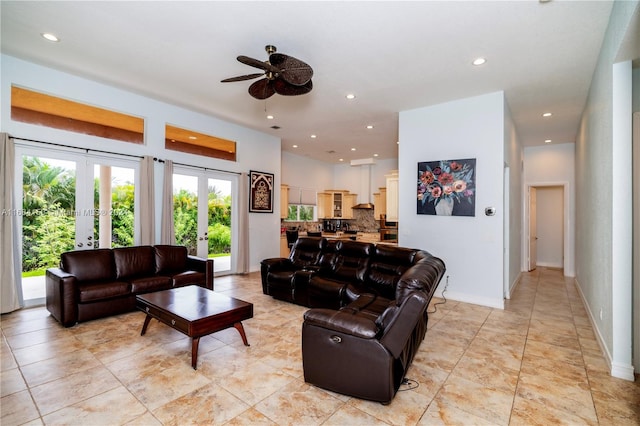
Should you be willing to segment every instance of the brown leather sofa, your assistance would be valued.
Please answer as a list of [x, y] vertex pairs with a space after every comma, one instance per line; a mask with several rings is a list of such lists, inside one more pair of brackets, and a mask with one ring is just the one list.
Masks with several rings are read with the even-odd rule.
[[279, 299], [311, 307], [304, 315], [302, 334], [302, 350], [305, 381], [328, 390], [365, 399], [387, 403], [393, 399], [427, 331], [427, 307], [446, 269], [443, 261], [425, 251], [381, 244], [377, 245], [346, 240], [327, 240], [323, 238], [300, 238], [293, 247], [289, 258], [275, 258], [262, 260], [261, 268], [263, 292]]
[[46, 269], [46, 306], [53, 317], [66, 327], [72, 326], [76, 323], [135, 310], [135, 295], [194, 284], [213, 290], [213, 260], [189, 256], [185, 246], [156, 245], [66, 252], [61, 255], [60, 267]]

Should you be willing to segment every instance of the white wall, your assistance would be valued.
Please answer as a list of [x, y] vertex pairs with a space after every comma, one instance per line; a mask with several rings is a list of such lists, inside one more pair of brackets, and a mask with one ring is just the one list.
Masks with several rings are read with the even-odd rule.
[[[1, 56], [0, 106], [2, 131], [16, 137], [57, 143], [71, 146], [140, 156], [149, 155], [163, 159], [170, 158], [175, 162], [234, 172], [245, 172], [256, 170], [275, 173], [277, 188], [280, 183], [281, 158], [280, 154], [281, 142], [278, 138], [233, 124], [218, 119], [110, 86], [21, 60], [7, 55]], [[145, 145], [121, 142], [13, 121], [10, 116], [10, 97], [12, 84], [64, 98], [145, 118]], [[192, 130], [236, 141], [238, 161], [234, 162], [165, 150], [164, 145], [164, 128], [166, 122]], [[275, 191], [274, 214], [249, 214], [250, 245], [250, 271], [259, 270], [259, 263], [263, 258], [279, 256], [279, 191]], [[156, 175], [155, 182], [157, 187], [162, 185], [162, 175]], [[156, 195], [156, 211], [160, 211], [161, 199]], [[160, 221], [158, 214], [156, 224]]]
[[[450, 277], [447, 298], [499, 308], [504, 308], [503, 291], [503, 189], [505, 113], [504, 92], [496, 92], [489, 94], [413, 110], [400, 112], [399, 137], [399, 244], [408, 247], [422, 248], [443, 259], [447, 268], [446, 276]], [[447, 159], [476, 158], [476, 208], [475, 217], [446, 217], [417, 214], [417, 162]], [[490, 206], [498, 208], [495, 216], [485, 216], [484, 209]], [[446, 279], [440, 284], [438, 292], [442, 291]]]
[[[575, 144], [571, 143], [530, 147], [524, 148], [524, 181], [525, 189], [531, 186], [540, 187], [555, 186], [559, 185], [565, 187], [564, 200], [565, 215], [564, 220], [564, 260], [563, 267], [565, 276], [575, 276], [575, 195], [576, 191], [575, 176]], [[529, 200], [525, 196], [524, 201], [525, 235], [523, 239], [523, 252], [528, 254], [527, 234], [529, 217], [527, 208]], [[525, 254], [524, 259], [528, 258]]]
[[[625, 282], [631, 269], [631, 262], [623, 263], [629, 254], [617, 252], [631, 250], [626, 240], [631, 238], [631, 232], [624, 230], [627, 212], [623, 210], [630, 205], [624, 197], [629, 195], [628, 189], [631, 152], [626, 152], [630, 145], [623, 135], [631, 124], [631, 64], [616, 64], [618, 52], [628, 30], [633, 35], [640, 11], [638, 2], [615, 1], [591, 83], [576, 142], [576, 227], [580, 232], [576, 232], [576, 280], [598, 338], [604, 349], [606, 359], [610, 363], [612, 375], [630, 380], [634, 379], [631, 361], [631, 309], [632, 293], [630, 284]], [[620, 195], [623, 201], [621, 206], [614, 203]], [[627, 98], [628, 105], [617, 104]]]
[[361, 174], [361, 166], [352, 166], [349, 164], [340, 164], [333, 166], [334, 180], [331, 189], [345, 189], [358, 195], [357, 200], [358, 203], [370, 202], [373, 203], [373, 193], [379, 192], [379, 187], [386, 187], [386, 181], [385, 174], [389, 174], [391, 170], [398, 170], [398, 159], [388, 159], [386, 160], [375, 160], [375, 164], [370, 166], [370, 192], [367, 198], [367, 194], [363, 193]]

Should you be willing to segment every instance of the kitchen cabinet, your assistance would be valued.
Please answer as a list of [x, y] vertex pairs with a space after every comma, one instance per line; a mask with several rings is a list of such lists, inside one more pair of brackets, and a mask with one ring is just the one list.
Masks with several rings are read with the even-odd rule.
[[289, 247], [287, 242], [286, 235], [282, 234], [280, 238], [280, 257], [284, 258], [289, 257], [290, 251]]
[[390, 172], [392, 173], [385, 175], [386, 179], [386, 213], [387, 221], [394, 222], [398, 222], [398, 209], [399, 185], [398, 170]]
[[353, 218], [352, 207], [356, 204], [357, 194], [352, 194], [345, 190], [326, 190], [323, 192], [318, 194], [318, 218], [325, 219], [349, 219]]
[[380, 219], [382, 214], [386, 215], [386, 187], [380, 187], [378, 193], [373, 193], [374, 199], [374, 219], [376, 220]]
[[289, 186], [284, 184], [282, 184], [280, 188], [281, 192], [280, 193], [280, 215], [281, 219], [286, 219], [288, 216], [288, 196]]

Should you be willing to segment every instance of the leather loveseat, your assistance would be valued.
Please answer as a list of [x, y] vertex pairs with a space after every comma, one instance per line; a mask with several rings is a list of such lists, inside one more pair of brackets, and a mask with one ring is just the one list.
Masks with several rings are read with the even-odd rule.
[[275, 258], [262, 260], [261, 267], [263, 292], [279, 299], [311, 307], [304, 315], [302, 334], [302, 350], [305, 381], [328, 390], [365, 399], [387, 403], [393, 399], [427, 331], [427, 308], [435, 290], [446, 270], [443, 261], [425, 251], [381, 244], [377, 245], [347, 240], [327, 240], [323, 238], [300, 238], [293, 247], [289, 258]]
[[66, 327], [72, 326], [76, 323], [135, 310], [136, 306], [135, 295], [194, 284], [213, 290], [213, 260], [188, 255], [186, 246], [156, 245], [66, 252], [61, 255], [60, 267], [46, 269], [46, 306], [53, 317]]

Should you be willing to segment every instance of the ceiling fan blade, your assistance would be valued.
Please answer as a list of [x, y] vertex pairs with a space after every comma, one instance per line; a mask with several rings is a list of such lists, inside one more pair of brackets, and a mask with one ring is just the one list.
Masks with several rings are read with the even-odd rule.
[[248, 80], [263, 76], [264, 76], [264, 73], [253, 73], [255, 74], [251, 74], [234, 77], [221, 80], [221, 82], [234, 82]]
[[310, 81], [313, 75], [313, 70], [308, 64], [296, 58], [284, 54], [274, 53], [269, 56], [269, 62], [278, 69], [278, 75], [287, 82], [294, 85], [303, 85]]
[[271, 80], [265, 78], [255, 82], [251, 84], [248, 90], [249, 94], [253, 97], [257, 99], [266, 99], [270, 97], [276, 93]]
[[241, 55], [237, 57], [238, 61], [244, 64], [254, 67], [262, 69], [266, 71], [270, 71], [275, 73], [278, 72], [278, 68], [277, 68], [268, 62], [262, 61], [252, 58], [245, 56]]
[[277, 78], [271, 82], [273, 82], [272, 85], [276, 93], [285, 96], [295, 96], [304, 94], [308, 93], [312, 90], [313, 86], [311, 79], [305, 85], [296, 85], [290, 84], [283, 79]]

